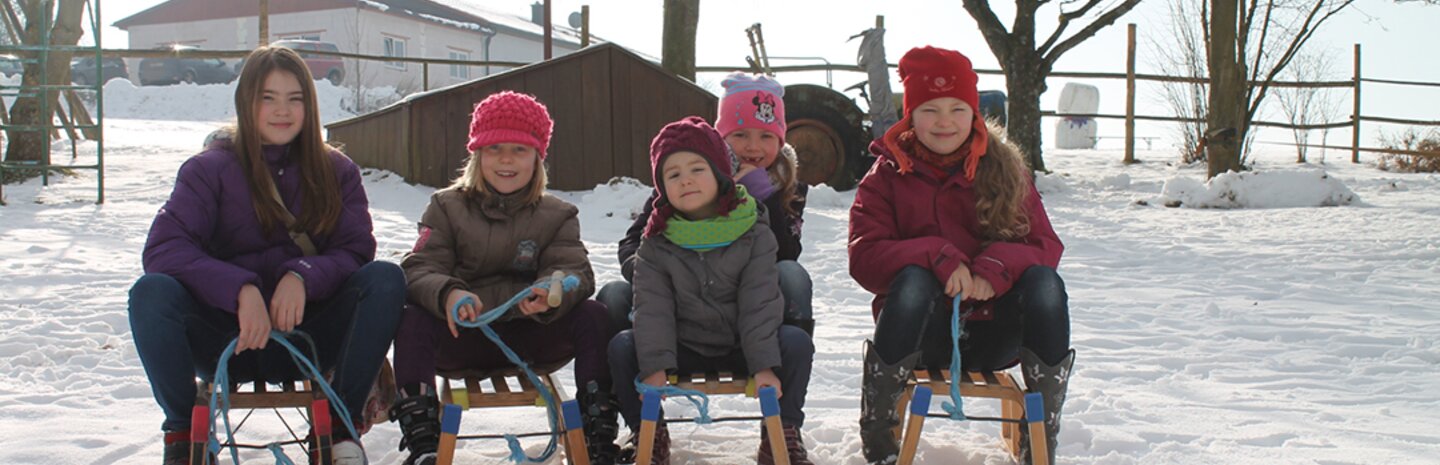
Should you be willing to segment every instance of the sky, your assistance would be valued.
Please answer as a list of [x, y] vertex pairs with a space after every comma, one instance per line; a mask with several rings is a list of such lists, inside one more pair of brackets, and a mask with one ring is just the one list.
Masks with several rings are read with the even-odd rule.
[[[702, 1], [697, 41], [697, 61], [700, 66], [744, 66], [750, 48], [744, 29], [757, 21], [762, 24], [767, 53], [773, 57], [820, 57], [837, 64], [854, 64], [859, 41], [847, 41], [848, 37], [874, 26], [876, 14], [885, 16], [887, 59], [893, 63], [910, 47], [930, 45], [956, 49], [970, 57], [977, 68], [999, 70], [998, 63], [960, 0], [872, 1], [853, 0], [799, 1], [754, 0], [713, 1]], [[1326, 24], [1310, 43], [1311, 50], [1326, 56], [1335, 72], [1330, 79], [1345, 80], [1352, 76], [1353, 44], [1362, 44], [1362, 73], [1364, 77], [1440, 83], [1440, 60], [1417, 59], [1417, 45], [1433, 40], [1434, 27], [1440, 24], [1440, 6], [1396, 4], [1388, 0], [1361, 0], [1350, 10]], [[1146, 0], [1117, 22], [1061, 57], [1053, 68], [1057, 71], [1125, 72], [1125, 23], [1138, 24], [1138, 73], [1165, 73], [1145, 43], [1171, 35], [1170, 0]], [[563, 24], [570, 13], [590, 4], [592, 34], [658, 58], [660, 54], [663, 16], [661, 0], [555, 0], [551, 6], [557, 22]], [[1434, 106], [1416, 103], [1440, 101], [1440, 88], [1366, 84], [1362, 91], [1362, 115], [1428, 120], [1440, 119]], [[1051, 78], [1048, 92], [1042, 96], [1042, 108], [1053, 110], [1064, 85], [1071, 81], [1098, 86], [1100, 90], [1100, 113], [1124, 114], [1124, 82], [1120, 80], [1078, 80]], [[105, 29], [102, 33], [106, 47], [123, 48], [129, 45], [125, 31], [108, 26], [132, 14], [163, 2], [159, 0], [104, 0], [102, 7]], [[1140, 84], [1136, 101], [1139, 115], [1167, 115], [1171, 112], [1161, 104], [1158, 84]], [[532, 0], [486, 0], [491, 9], [528, 17]], [[783, 73], [778, 78], [785, 84], [804, 82], [826, 84], [825, 72]], [[1137, 131], [1140, 136], [1170, 137], [1173, 125], [1142, 122]], [[1367, 147], [1381, 131], [1396, 133], [1402, 126], [1366, 122], [1363, 128]], [[833, 75], [834, 88], [842, 89], [866, 79], [862, 73], [838, 72]], [[1121, 120], [1100, 120], [1100, 136], [1123, 135]], [[1334, 96], [1341, 101], [1336, 118], [1348, 119], [1351, 106], [1349, 91]], [[1004, 89], [1001, 76], [981, 75], [980, 89]], [[701, 85], [718, 91], [721, 74], [702, 74], [696, 79]], [[1331, 133], [1329, 142], [1349, 145], [1348, 129]], [[772, 58], [772, 65], [820, 63], [819, 59], [784, 60]], [[1261, 140], [1289, 141], [1288, 134], [1271, 130]], [[1058, 120], [1048, 119], [1042, 123], [1049, 141]], [[1042, 41], [1054, 27], [1042, 22], [1037, 25]], [[996, 13], [1008, 25], [1014, 13], [1008, 9]], [[1042, 9], [1037, 17], [1054, 17], [1055, 9]], [[999, 10], [1012, 5], [1002, 0], [990, 3]], [[1284, 118], [1276, 112], [1265, 119], [1279, 121]], [[898, 77], [891, 86], [899, 91]]]

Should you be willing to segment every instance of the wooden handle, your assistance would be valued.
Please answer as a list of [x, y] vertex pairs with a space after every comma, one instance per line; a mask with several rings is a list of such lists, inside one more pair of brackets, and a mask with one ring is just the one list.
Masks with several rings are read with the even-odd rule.
[[563, 296], [563, 284], [564, 274], [562, 271], [556, 270], [552, 275], [550, 289], [547, 299], [548, 307], [555, 308], [561, 304]]

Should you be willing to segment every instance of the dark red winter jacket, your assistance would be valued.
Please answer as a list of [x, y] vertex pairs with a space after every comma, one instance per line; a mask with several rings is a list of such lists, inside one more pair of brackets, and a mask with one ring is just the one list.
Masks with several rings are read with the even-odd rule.
[[913, 172], [900, 174], [896, 159], [880, 141], [874, 141], [869, 150], [878, 158], [860, 183], [850, 212], [849, 257], [850, 273], [862, 287], [876, 295], [871, 309], [877, 317], [884, 304], [892, 278], [905, 266], [916, 265], [928, 268], [943, 284], [961, 263], [991, 284], [997, 296], [1005, 294], [1026, 269], [1035, 264], [1056, 268], [1064, 247], [1053, 230], [1038, 193], [1032, 183], [1026, 203], [1031, 231], [1020, 240], [994, 243], [982, 248], [973, 185], [960, 170], [951, 175], [924, 162], [915, 162]]

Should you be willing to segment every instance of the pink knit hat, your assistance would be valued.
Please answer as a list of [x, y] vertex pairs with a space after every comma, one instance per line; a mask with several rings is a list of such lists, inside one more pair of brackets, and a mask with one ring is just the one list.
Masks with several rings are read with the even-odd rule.
[[787, 130], [783, 97], [785, 88], [772, 78], [762, 75], [751, 75], [743, 73], [732, 73], [721, 82], [726, 91], [721, 100], [715, 126], [722, 136], [727, 136], [738, 130], [748, 128], [759, 128], [775, 134], [783, 146]]
[[536, 149], [541, 160], [545, 158], [553, 127], [553, 121], [548, 114], [546, 107], [530, 95], [508, 91], [504, 91], [491, 95], [475, 106], [469, 131], [469, 140], [466, 147], [468, 151], [474, 152], [485, 146], [500, 143], [512, 143], [528, 145]]

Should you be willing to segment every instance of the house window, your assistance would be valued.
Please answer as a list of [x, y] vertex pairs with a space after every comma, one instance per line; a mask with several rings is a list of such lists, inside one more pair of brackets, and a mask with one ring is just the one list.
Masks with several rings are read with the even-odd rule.
[[[466, 65], [451, 64], [450, 67], [450, 75], [452, 78], [465, 79], [470, 79], [470, 67]], [[470, 56], [469, 52], [456, 50], [451, 49], [448, 54], [448, 58], [452, 60], [462, 60], [466, 61], [470, 60]]]
[[280, 36], [278, 40], [299, 40], [320, 41], [320, 32], [315, 32], [313, 33], [303, 33], [284, 35]]
[[[386, 36], [383, 38], [384, 52], [384, 56], [391, 57], [406, 57], [406, 40], [399, 38]], [[406, 62], [393, 61], [395, 62], [386, 62], [386, 66], [392, 68], [402, 70], [406, 69]]]

